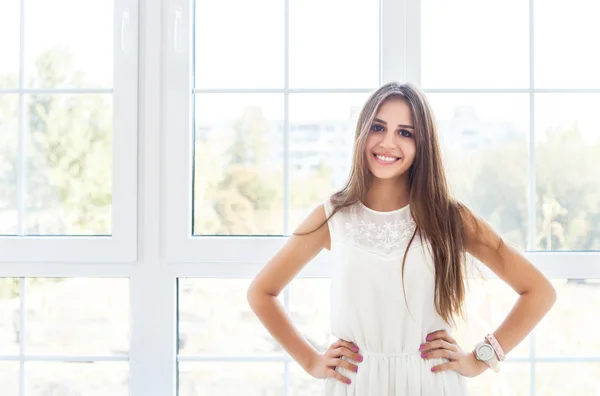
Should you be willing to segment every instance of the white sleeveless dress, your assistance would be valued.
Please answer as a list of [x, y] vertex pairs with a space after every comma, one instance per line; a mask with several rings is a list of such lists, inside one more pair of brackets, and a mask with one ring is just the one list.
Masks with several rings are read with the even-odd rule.
[[[336, 213], [328, 222], [331, 238], [332, 275], [331, 284], [331, 330], [334, 337], [356, 343], [364, 359], [358, 366], [357, 373], [338, 367], [339, 373], [351, 379], [351, 384], [345, 384], [333, 378], [325, 379], [325, 396], [467, 396], [465, 377], [454, 371], [431, 372], [431, 367], [448, 361], [444, 359], [422, 359], [419, 347], [429, 332], [445, 329], [451, 334], [451, 326], [436, 313], [434, 302], [434, 265], [427, 244], [417, 234], [407, 255], [404, 276], [405, 301], [402, 284], [402, 257], [415, 228], [409, 206], [390, 212], [378, 212], [358, 203]], [[324, 205], [328, 217], [332, 212], [332, 204], [327, 200]]]

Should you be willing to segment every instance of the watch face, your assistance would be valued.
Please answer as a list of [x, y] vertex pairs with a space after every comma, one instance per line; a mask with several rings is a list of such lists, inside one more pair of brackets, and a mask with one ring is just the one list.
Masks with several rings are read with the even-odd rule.
[[480, 360], [485, 361], [489, 361], [493, 356], [495, 352], [491, 346], [487, 344], [483, 344], [477, 348], [477, 355]]

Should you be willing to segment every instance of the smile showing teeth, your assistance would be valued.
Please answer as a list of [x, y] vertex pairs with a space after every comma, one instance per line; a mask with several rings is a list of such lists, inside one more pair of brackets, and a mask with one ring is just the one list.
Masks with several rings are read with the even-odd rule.
[[387, 162], [391, 163], [396, 161], [400, 158], [393, 157], [389, 157], [375, 154], [375, 157], [381, 161]]

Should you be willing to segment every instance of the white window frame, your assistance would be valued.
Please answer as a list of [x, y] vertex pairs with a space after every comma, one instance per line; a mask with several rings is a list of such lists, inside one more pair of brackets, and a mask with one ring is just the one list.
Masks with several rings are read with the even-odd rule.
[[[38, 92], [49, 93], [113, 93], [113, 149], [112, 178], [113, 182], [112, 201], [112, 231], [110, 236], [0, 236], [0, 263], [12, 263], [41, 262], [45, 263], [134, 262], [137, 258], [137, 150], [138, 68], [138, 0], [114, 0], [114, 81], [112, 90], [60, 89], [25, 89], [23, 76], [24, 68], [24, 31], [27, 21], [24, 2], [21, 2], [20, 25], [20, 81], [18, 90], [0, 90], [2, 92], [19, 94], [19, 104], [23, 107], [23, 98], [26, 93]], [[23, 143], [24, 112], [20, 110], [19, 121], [19, 149], [22, 154]], [[19, 179], [24, 180], [24, 168], [19, 166]]]

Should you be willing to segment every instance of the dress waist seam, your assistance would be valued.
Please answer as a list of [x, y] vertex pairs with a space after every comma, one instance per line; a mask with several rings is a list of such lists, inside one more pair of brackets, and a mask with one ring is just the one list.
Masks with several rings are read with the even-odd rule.
[[420, 357], [421, 353], [421, 352], [417, 351], [413, 352], [376, 352], [366, 351], [360, 348], [359, 353], [360, 354], [364, 356], [365, 356], [389, 358], [400, 357], [405, 357], [416, 356]]

